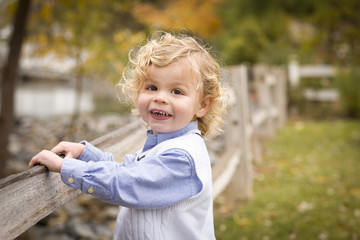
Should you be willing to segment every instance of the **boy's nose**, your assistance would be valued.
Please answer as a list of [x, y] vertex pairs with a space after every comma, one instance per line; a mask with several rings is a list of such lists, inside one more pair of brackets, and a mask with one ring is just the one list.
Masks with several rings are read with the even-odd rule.
[[154, 101], [158, 103], [167, 103], [167, 99], [165, 93], [159, 91], [159, 93], [158, 91], [155, 97], [154, 96]]

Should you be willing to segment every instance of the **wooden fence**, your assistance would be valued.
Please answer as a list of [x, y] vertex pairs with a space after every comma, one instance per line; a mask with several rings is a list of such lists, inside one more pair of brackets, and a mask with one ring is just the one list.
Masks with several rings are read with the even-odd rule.
[[[291, 87], [296, 87], [299, 83], [301, 78], [304, 77], [320, 78], [328, 77], [333, 78], [336, 74], [336, 68], [330, 65], [301, 65], [295, 60], [289, 61], [288, 70], [289, 82]], [[315, 90], [316, 89], [306, 88], [303, 94], [306, 99], [316, 101], [331, 102], [335, 102], [339, 98], [339, 94], [337, 89], [331, 88], [326, 88]]]
[[[249, 69], [242, 65], [222, 70], [222, 76], [225, 82], [229, 85], [230, 99], [228, 116], [224, 125], [224, 132], [222, 136], [224, 149], [213, 166], [213, 193], [214, 199], [223, 191], [231, 180], [236, 182], [237, 189], [236, 193], [238, 198], [250, 198], [252, 194], [252, 160], [261, 160], [261, 153], [259, 138], [266, 137], [272, 137], [275, 133], [286, 121], [286, 74], [283, 68], [271, 68], [264, 66], [255, 66], [252, 70], [253, 79], [249, 78]], [[6, 240], [15, 238], [42, 219], [81, 193], [80, 190], [73, 189], [62, 183], [59, 173], [51, 173], [42, 166], [36, 166], [21, 173], [12, 175], [0, 180], [0, 239]], [[128, 152], [133, 152], [144, 144], [145, 138], [144, 130], [139, 120], [90, 142], [104, 151], [112, 152], [118, 161]]]

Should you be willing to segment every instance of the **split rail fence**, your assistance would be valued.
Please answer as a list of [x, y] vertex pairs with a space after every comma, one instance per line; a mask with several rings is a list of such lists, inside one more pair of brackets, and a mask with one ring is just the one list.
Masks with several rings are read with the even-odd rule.
[[[295, 60], [291, 60], [288, 65], [288, 72], [290, 87], [295, 88], [299, 83], [301, 78], [305, 77], [318, 78], [318, 79], [325, 78], [332, 78], [336, 76], [337, 69], [330, 65], [301, 65]], [[339, 98], [339, 94], [337, 89], [331, 88], [324, 88], [316, 90], [311, 88], [305, 89], [303, 94], [307, 100], [319, 101], [326, 102], [336, 102]]]
[[[249, 69], [243, 65], [223, 69], [222, 78], [228, 85], [230, 95], [228, 115], [224, 125], [224, 133], [220, 136], [224, 147], [213, 167], [213, 194], [214, 200], [224, 190], [231, 180], [236, 182], [237, 192], [237, 197], [245, 199], [252, 197], [252, 160], [261, 160], [261, 148], [259, 139], [272, 137], [278, 129], [282, 127], [286, 121], [286, 72], [283, 68], [260, 66], [253, 67], [251, 72], [253, 77], [249, 78]], [[15, 238], [45, 217], [81, 193], [81, 191], [69, 187], [62, 182], [59, 174], [50, 172], [44, 166], [36, 166], [23, 172], [9, 176], [0, 180], [0, 239], [6, 240]], [[144, 130], [140, 121], [135, 121], [115, 131], [94, 140], [90, 142], [103, 150], [113, 153], [117, 160], [121, 160], [125, 153], [132, 152], [141, 147], [145, 140]]]

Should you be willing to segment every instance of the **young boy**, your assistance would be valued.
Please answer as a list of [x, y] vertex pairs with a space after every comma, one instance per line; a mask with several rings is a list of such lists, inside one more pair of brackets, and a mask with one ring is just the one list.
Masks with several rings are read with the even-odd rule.
[[[143, 148], [131, 155], [127, 155], [122, 163], [114, 162], [111, 154], [103, 152], [85, 141], [79, 143], [61, 142], [50, 151], [43, 150], [30, 160], [29, 167], [39, 164], [45, 165], [50, 171], [59, 172], [65, 184], [97, 197], [107, 202], [121, 206], [114, 232], [114, 239], [172, 239], [215, 239], [213, 221], [212, 186], [211, 165], [203, 137], [213, 137], [219, 129], [225, 109], [224, 93], [220, 85], [219, 65], [203, 47], [190, 36], [175, 36], [165, 32], [161, 36], [149, 40], [147, 44], [130, 54], [130, 63], [123, 75], [122, 90], [132, 101], [141, 117], [148, 126], [147, 139]], [[58, 153], [66, 153], [65, 159], [59, 158]]]

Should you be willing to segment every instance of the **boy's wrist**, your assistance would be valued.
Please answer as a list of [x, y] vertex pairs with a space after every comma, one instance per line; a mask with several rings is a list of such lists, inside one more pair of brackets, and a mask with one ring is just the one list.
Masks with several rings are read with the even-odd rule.
[[61, 170], [64, 160], [63, 158], [60, 158], [58, 166], [56, 170], [56, 172], [61, 173]]
[[82, 153], [76, 158], [82, 161], [87, 162], [91, 160], [100, 159], [102, 155], [102, 151], [96, 147], [92, 145], [92, 144], [86, 141], [82, 141], [79, 143], [84, 145], [84, 147]]

